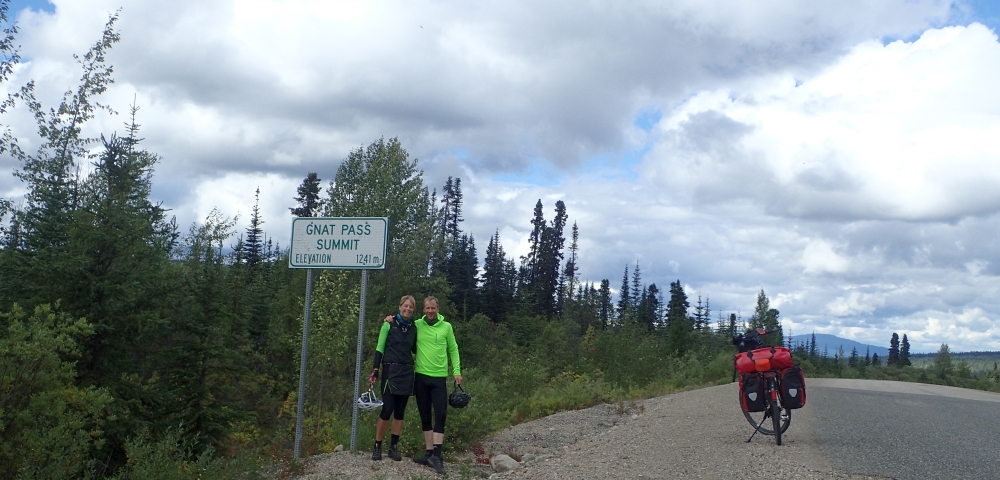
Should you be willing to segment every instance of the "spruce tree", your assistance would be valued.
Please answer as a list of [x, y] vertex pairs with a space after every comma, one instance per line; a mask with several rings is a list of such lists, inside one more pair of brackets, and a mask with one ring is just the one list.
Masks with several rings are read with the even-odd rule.
[[602, 279], [598, 292], [599, 318], [603, 329], [607, 329], [610, 325], [613, 317], [614, 307], [611, 300], [610, 284], [608, 279]]
[[630, 294], [628, 265], [626, 265], [619, 293], [619, 299], [616, 310], [617, 310], [618, 325], [625, 325], [628, 321], [631, 315]]
[[632, 273], [632, 279], [630, 289], [630, 299], [629, 303], [638, 309], [645, 292], [645, 289], [642, 283], [641, 279], [640, 266], [637, 260]]
[[705, 318], [704, 312], [704, 308], [701, 295], [699, 294], [697, 302], [695, 307], [694, 320], [694, 330], [701, 332], [704, 326], [707, 322]]
[[899, 367], [900, 343], [898, 334], [894, 332], [891, 337], [890, 346], [886, 363], [886, 366], [892, 366]]
[[264, 233], [262, 226], [264, 222], [260, 215], [259, 200], [260, 189], [258, 185], [255, 194], [255, 202], [251, 212], [250, 222], [245, 231], [246, 235], [245, 239], [242, 245], [242, 260], [246, 266], [252, 282], [252, 277], [264, 260], [264, 252], [265, 242]]
[[906, 334], [904, 334], [902, 338], [900, 350], [899, 355], [899, 364], [902, 368], [902, 366], [910, 366], [911, 364], [909, 357], [910, 345]]
[[682, 356], [689, 348], [688, 341], [691, 325], [687, 311], [689, 305], [687, 297], [679, 280], [670, 284], [670, 298], [667, 308], [667, 350], [678, 356]]
[[543, 229], [541, 242], [540, 255], [535, 264], [537, 271], [534, 276], [535, 305], [536, 313], [543, 315], [552, 316], [558, 313], [556, 309], [556, 297], [558, 290], [560, 270], [564, 256], [563, 251], [565, 241], [564, 233], [567, 217], [565, 203], [560, 199], [555, 206], [555, 215], [550, 224]]
[[507, 259], [499, 239], [499, 234], [497, 230], [489, 241], [483, 266], [483, 274], [480, 295], [482, 303], [482, 311], [495, 322], [502, 322], [506, 320], [508, 311], [514, 301], [514, 285], [515, 279], [512, 270], [513, 266], [512, 261]]
[[637, 312], [637, 323], [646, 327], [647, 330], [652, 331], [657, 327], [658, 321], [657, 315], [661, 308], [660, 303], [661, 293], [655, 284], [650, 285], [644, 290]]
[[309, 172], [303, 182], [297, 189], [298, 196], [294, 198], [298, 205], [289, 209], [294, 217], [313, 217], [317, 215], [323, 205], [320, 196], [321, 190], [320, 186], [321, 180], [316, 172]]

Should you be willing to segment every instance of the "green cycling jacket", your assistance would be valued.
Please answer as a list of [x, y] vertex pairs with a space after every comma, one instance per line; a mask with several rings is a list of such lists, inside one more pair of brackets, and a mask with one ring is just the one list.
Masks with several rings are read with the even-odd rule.
[[416, 341], [415, 372], [432, 377], [448, 377], [448, 360], [450, 356], [453, 375], [460, 376], [460, 356], [452, 325], [446, 321], [443, 315], [438, 314], [436, 322], [432, 325], [428, 323], [425, 315], [415, 322], [417, 337]]

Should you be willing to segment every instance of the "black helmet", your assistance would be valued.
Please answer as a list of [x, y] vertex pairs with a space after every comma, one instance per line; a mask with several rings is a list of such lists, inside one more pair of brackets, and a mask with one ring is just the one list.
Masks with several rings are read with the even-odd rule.
[[455, 387], [449, 397], [449, 403], [451, 407], [456, 408], [463, 408], [467, 406], [471, 401], [471, 397], [468, 393], [464, 392], [463, 388], [455, 382]]

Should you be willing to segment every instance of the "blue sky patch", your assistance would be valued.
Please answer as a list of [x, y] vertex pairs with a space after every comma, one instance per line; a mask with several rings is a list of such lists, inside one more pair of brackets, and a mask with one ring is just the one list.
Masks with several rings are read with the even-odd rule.
[[[951, 5], [951, 15], [945, 22], [935, 22], [931, 27], [938, 28], [959, 25], [965, 26], [975, 22], [981, 23], [996, 32], [1000, 31], [1000, 1], [994, 0], [963, 0]], [[923, 31], [906, 36], [882, 36], [881, 41], [884, 46], [900, 40], [911, 43], [919, 39]]]
[[996, 0], [966, 0], [965, 4], [969, 6], [971, 10], [971, 21], [977, 21], [996, 31], [1000, 29], [1000, 3]]
[[662, 119], [662, 113], [658, 107], [650, 105], [639, 111], [633, 119], [633, 125], [647, 132], [648, 132]]
[[17, 14], [25, 8], [29, 8], [36, 11], [43, 11], [51, 14], [55, 12], [55, 5], [47, 0], [11, 0], [9, 3], [9, 8], [8, 15], [10, 20], [16, 20]]

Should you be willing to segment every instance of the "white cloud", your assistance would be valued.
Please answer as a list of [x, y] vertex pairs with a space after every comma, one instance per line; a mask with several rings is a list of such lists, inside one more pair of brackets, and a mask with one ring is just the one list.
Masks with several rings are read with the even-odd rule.
[[834, 64], [798, 84], [789, 74], [776, 74], [728, 89], [701, 92], [676, 109], [662, 123], [661, 138], [650, 157], [652, 175], [670, 187], [686, 193], [693, 201], [725, 201], [714, 197], [726, 190], [735, 191], [734, 198], [749, 198], [761, 204], [769, 213], [796, 218], [892, 219], [919, 220], [952, 219], [998, 211], [1000, 202], [1000, 142], [1000, 94], [989, 80], [1000, 75], [1000, 46], [994, 33], [980, 24], [926, 31], [916, 42], [862, 43]]
[[803, 271], [808, 274], [822, 273], [826, 272], [835, 273], [844, 273], [849, 267], [849, 261], [838, 254], [830, 243], [821, 239], [815, 239], [809, 241], [804, 250], [802, 256]]
[[832, 315], [839, 317], [864, 315], [873, 313], [877, 307], [884, 305], [884, 300], [876, 296], [856, 291], [852, 291], [845, 296], [838, 297], [827, 305], [827, 311]]

